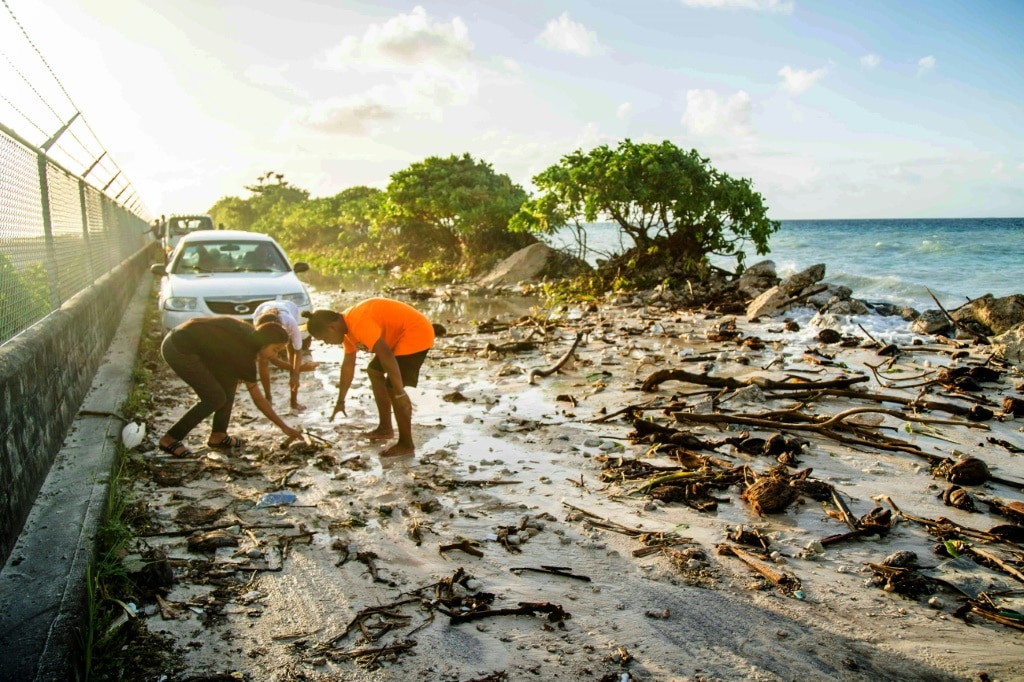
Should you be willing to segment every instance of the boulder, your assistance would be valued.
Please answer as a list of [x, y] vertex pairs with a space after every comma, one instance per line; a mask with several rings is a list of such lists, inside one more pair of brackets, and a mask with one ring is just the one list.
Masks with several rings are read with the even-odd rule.
[[746, 315], [748, 320], [763, 316], [771, 316], [783, 312], [788, 309], [788, 302], [792, 297], [783, 292], [780, 286], [777, 285], [765, 291], [748, 304]]
[[870, 313], [869, 307], [863, 302], [854, 298], [850, 298], [842, 299], [838, 297], [833, 297], [823, 309], [831, 313], [848, 316], [863, 315]]
[[977, 329], [971, 322], [981, 325], [993, 335], [1000, 335], [1024, 322], [1024, 295], [1018, 294], [997, 298], [990, 294], [986, 294], [951, 312], [951, 316], [959, 322], [967, 324], [973, 329]]
[[779, 283], [779, 279], [776, 273], [774, 261], [766, 260], [757, 263], [746, 269], [740, 277], [736, 279], [735, 284], [736, 291], [745, 299], [754, 299], [765, 291]]
[[993, 352], [1002, 357], [1008, 362], [1020, 368], [1024, 368], [1024, 325], [1019, 325], [991, 339]]
[[787, 311], [793, 304], [793, 300], [806, 288], [817, 283], [825, 276], [825, 264], [817, 264], [787, 278], [777, 285], [763, 292], [748, 305], [746, 315], [749, 320], [763, 316], [772, 316]]
[[829, 284], [825, 284], [825, 289], [818, 293], [805, 299], [807, 303], [819, 310], [824, 309], [836, 301], [844, 301], [850, 299], [852, 295], [852, 290], [848, 287], [841, 285]]
[[558, 252], [546, 244], [536, 243], [517, 251], [500, 262], [486, 275], [477, 281], [479, 285], [485, 287], [492, 287], [511, 286], [520, 282], [533, 280], [542, 277], [551, 265], [559, 259]]
[[951, 324], [948, 318], [940, 310], [930, 309], [921, 313], [911, 324], [911, 331], [918, 334], [927, 335], [933, 335], [941, 333], [948, 334], [951, 328]]
[[812, 266], [787, 278], [781, 282], [779, 286], [783, 292], [791, 296], [795, 296], [808, 287], [822, 280], [825, 274], [825, 264], [821, 263]]

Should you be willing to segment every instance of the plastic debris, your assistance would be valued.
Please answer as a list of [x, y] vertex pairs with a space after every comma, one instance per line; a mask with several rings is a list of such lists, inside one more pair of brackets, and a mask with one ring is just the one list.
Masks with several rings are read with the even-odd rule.
[[261, 495], [256, 505], [256, 508], [262, 508], [289, 505], [297, 500], [295, 493], [288, 491], [278, 491]]
[[130, 450], [142, 443], [146, 433], [146, 425], [142, 422], [129, 422], [123, 428], [121, 434], [122, 442], [125, 448]]

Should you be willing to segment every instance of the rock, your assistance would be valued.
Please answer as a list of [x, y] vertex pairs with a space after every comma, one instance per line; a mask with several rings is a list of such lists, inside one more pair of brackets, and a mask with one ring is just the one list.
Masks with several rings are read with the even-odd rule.
[[992, 339], [992, 349], [995, 354], [1000, 356], [1008, 362], [1018, 367], [1024, 367], [1024, 325], [1019, 325], [997, 336]]
[[786, 311], [791, 307], [793, 298], [797, 296], [806, 288], [817, 283], [825, 276], [825, 264], [817, 264], [787, 278], [777, 285], [765, 291], [751, 302], [747, 308], [746, 315], [748, 320], [763, 316], [772, 316]]
[[747, 268], [735, 282], [736, 291], [746, 299], [753, 299], [780, 282], [776, 273], [774, 261], [766, 260], [757, 263]]
[[951, 326], [949, 319], [939, 310], [930, 309], [923, 312], [911, 323], [911, 331], [918, 334], [927, 335], [934, 335], [942, 333], [949, 333]]
[[853, 293], [850, 288], [842, 285], [829, 284], [825, 284], [825, 290], [806, 299], [807, 303], [819, 310], [831, 310], [830, 306], [850, 299]]
[[[999, 298], [995, 298], [992, 294], [987, 294], [950, 312], [951, 316], [959, 322], [967, 324], [972, 322], [981, 325], [989, 331], [988, 335], [1000, 335], [1024, 322], [1024, 294], [1016, 294]], [[972, 325], [971, 329], [978, 329]]]
[[918, 563], [918, 558], [915, 552], [908, 550], [899, 550], [887, 556], [881, 563], [883, 566], [898, 567], [907, 567], [914, 566]]
[[825, 264], [822, 263], [811, 266], [800, 272], [794, 274], [782, 281], [779, 286], [782, 291], [789, 296], [795, 296], [808, 287], [821, 281], [825, 274]]
[[542, 243], [537, 243], [519, 250], [500, 262], [486, 275], [477, 282], [480, 286], [489, 287], [511, 286], [521, 282], [539, 279], [555, 270], [559, 276], [568, 276], [576, 272], [590, 268], [585, 262], [569, 257]]
[[834, 297], [824, 306], [823, 310], [839, 315], [862, 315], [867, 314], [871, 311], [866, 304], [859, 300], [851, 298], [845, 299], [841, 299]]
[[777, 285], [765, 291], [748, 304], [746, 314], [748, 321], [763, 316], [770, 316], [781, 313], [788, 309], [787, 304], [791, 297], [784, 293], [779, 285]]
[[827, 344], [832, 344], [837, 343], [843, 339], [841, 335], [837, 330], [827, 328], [822, 330], [817, 334], [817, 339], [820, 343]]

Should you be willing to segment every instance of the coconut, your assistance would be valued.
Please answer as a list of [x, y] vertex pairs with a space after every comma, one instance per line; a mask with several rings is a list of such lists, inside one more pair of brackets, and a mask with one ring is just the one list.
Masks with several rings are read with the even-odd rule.
[[957, 485], [951, 485], [943, 492], [943, 503], [947, 506], [952, 506], [959, 509], [974, 513], [976, 510], [973, 497], [964, 489]]
[[990, 472], [984, 461], [974, 457], [966, 457], [953, 465], [949, 470], [946, 477], [949, 482], [960, 485], [980, 485], [992, 478]]
[[798, 491], [790, 485], [785, 475], [777, 472], [773, 472], [760, 478], [745, 490], [741, 497], [750, 503], [753, 510], [760, 516], [784, 511], [798, 496]]

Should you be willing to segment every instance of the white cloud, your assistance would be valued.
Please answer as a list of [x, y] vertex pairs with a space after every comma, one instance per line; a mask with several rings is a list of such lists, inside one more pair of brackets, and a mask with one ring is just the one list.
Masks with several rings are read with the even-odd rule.
[[681, 0], [685, 6], [699, 8], [732, 9], [751, 10], [787, 14], [791, 14], [796, 3], [791, 0]]
[[393, 121], [397, 125], [411, 119], [429, 119], [442, 122], [446, 110], [452, 107], [466, 105], [478, 95], [479, 79], [475, 73], [466, 70], [447, 74], [423, 72], [388, 85], [379, 85], [361, 94], [346, 98], [333, 98], [316, 102], [293, 113], [292, 120], [301, 126], [321, 133], [361, 136], [374, 135], [384, 122]]
[[378, 93], [367, 93], [353, 98], [344, 99], [336, 98], [315, 103], [296, 112], [292, 117], [299, 125], [322, 133], [359, 136], [369, 135], [380, 123], [396, 118], [398, 110], [382, 101]]
[[538, 44], [553, 50], [572, 53], [582, 56], [592, 56], [600, 53], [604, 49], [599, 42], [596, 33], [589, 30], [584, 26], [570, 19], [568, 12], [564, 12], [556, 19], [549, 21], [544, 30], [536, 40]]
[[520, 64], [515, 60], [511, 59], [505, 59], [502, 64], [507, 72], [512, 73], [518, 74], [522, 72], [522, 68]]
[[339, 45], [329, 51], [327, 57], [328, 64], [337, 67], [357, 65], [396, 66], [420, 66], [425, 63], [444, 64], [457, 64], [465, 61], [474, 50], [466, 25], [458, 16], [449, 23], [435, 22], [430, 19], [422, 6], [416, 6], [410, 13], [397, 16], [380, 25], [372, 24], [361, 38], [346, 36]]
[[627, 119], [631, 115], [633, 107], [632, 103], [628, 102], [624, 102], [620, 104], [617, 110], [617, 117], [623, 120]]
[[718, 94], [710, 90], [689, 90], [686, 95], [687, 103], [681, 122], [692, 135], [726, 134], [747, 137], [753, 134], [751, 119], [752, 106], [749, 95], [744, 91], [738, 91], [726, 100], [721, 99]]
[[787, 91], [799, 95], [806, 91], [822, 78], [828, 73], [828, 69], [824, 68], [817, 69], [813, 71], [799, 70], [795, 70], [787, 65], [780, 69], [778, 73], [783, 79], [782, 88]]
[[935, 57], [930, 55], [920, 58], [917, 63], [919, 76], [924, 74], [934, 68], [936, 63]]
[[874, 54], [868, 54], [860, 58], [861, 65], [869, 69], [873, 69], [879, 66], [881, 59], [878, 55]]

